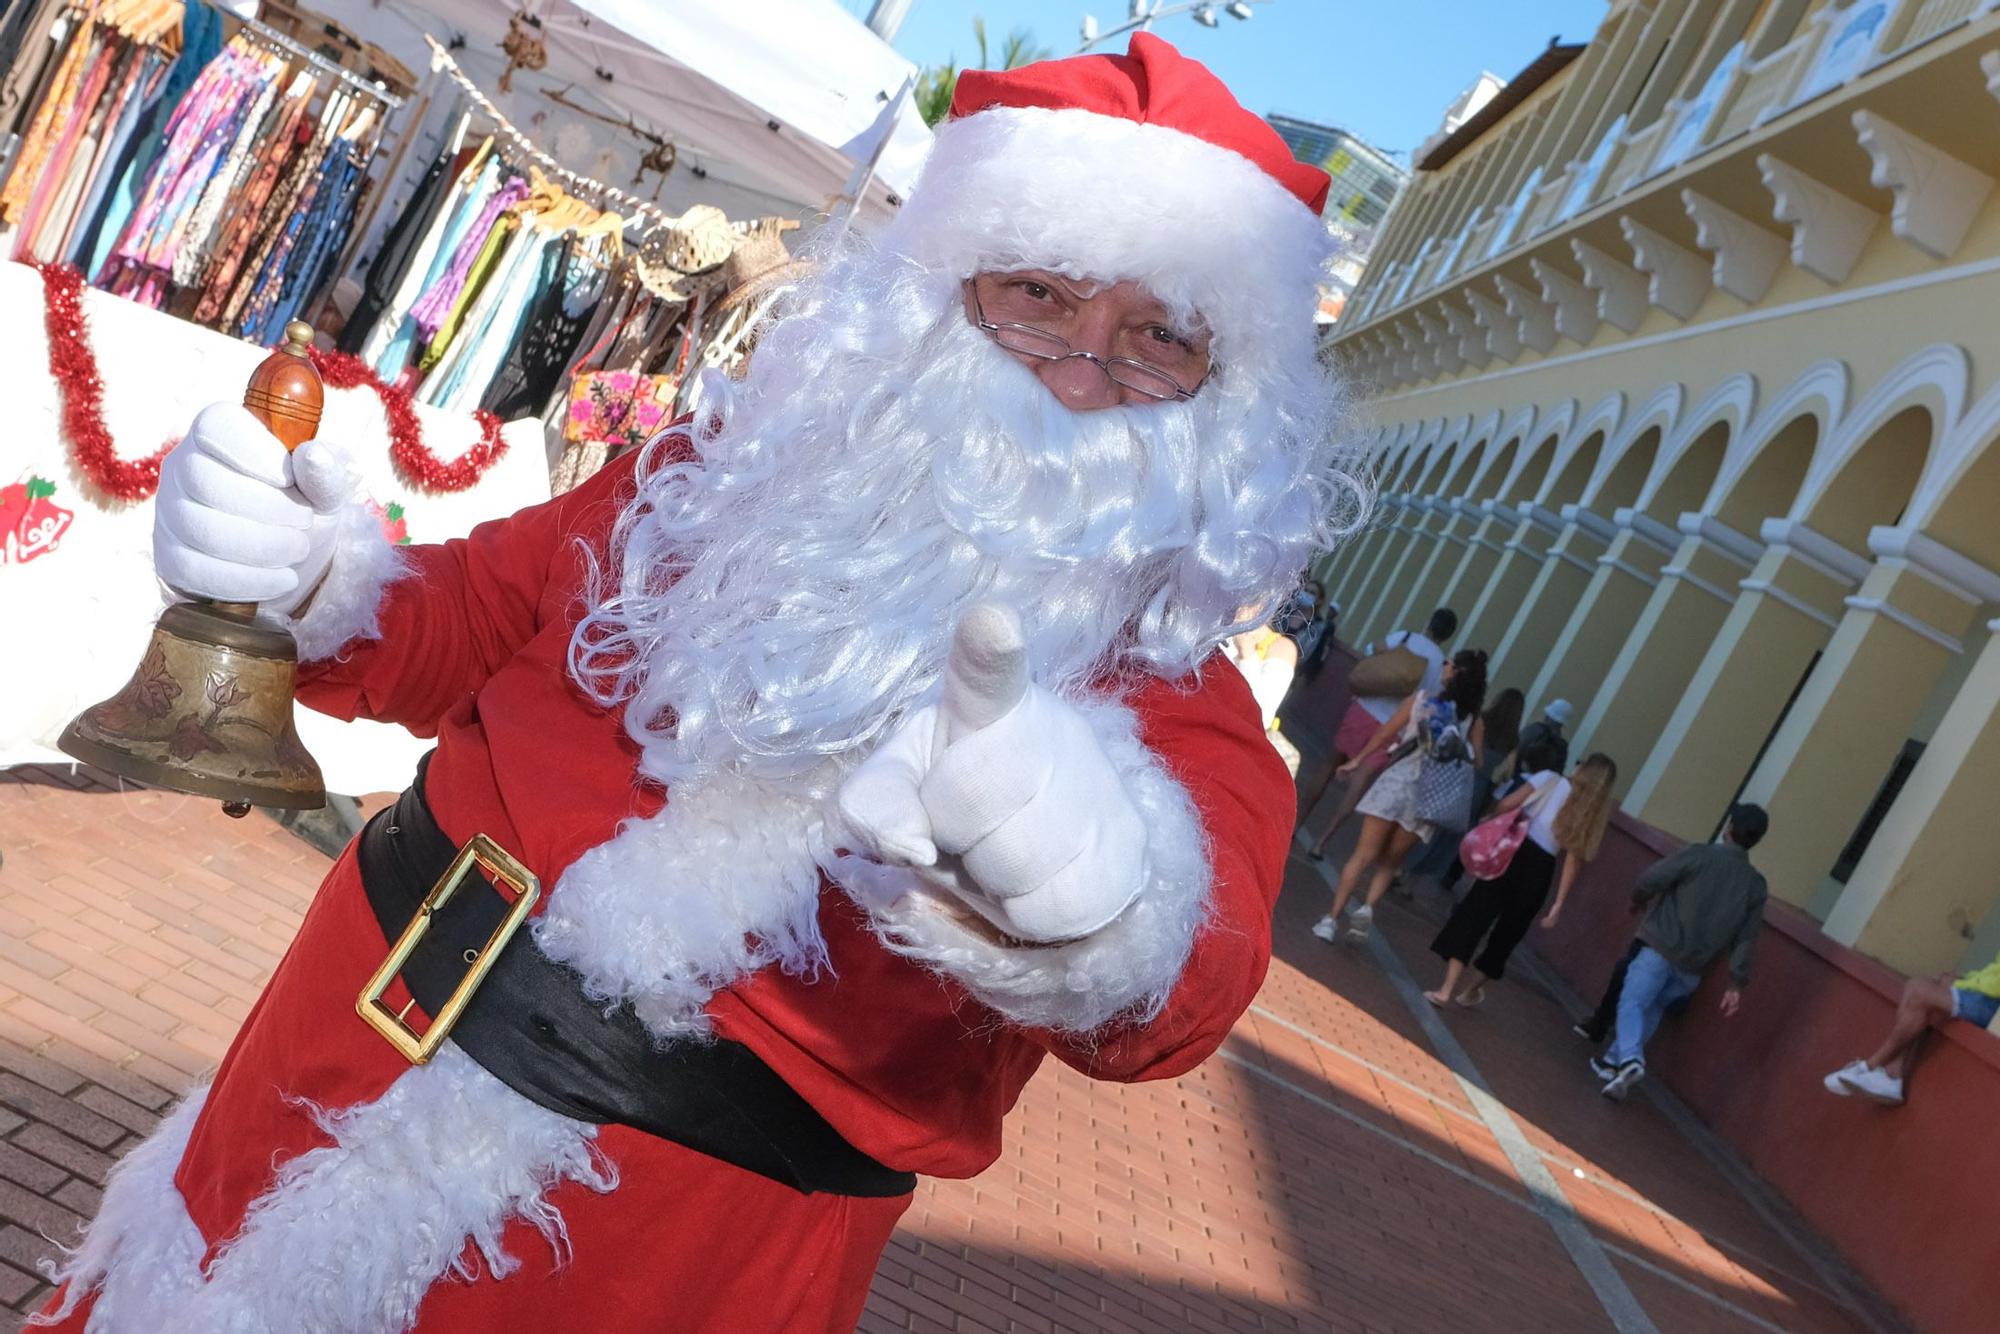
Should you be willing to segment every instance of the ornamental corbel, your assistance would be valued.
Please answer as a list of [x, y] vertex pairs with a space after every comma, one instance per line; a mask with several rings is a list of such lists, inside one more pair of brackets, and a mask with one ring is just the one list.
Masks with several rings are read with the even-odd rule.
[[1492, 354], [1507, 362], [1513, 362], [1521, 353], [1521, 340], [1516, 322], [1508, 316], [1499, 303], [1476, 290], [1468, 289], [1466, 295], [1479, 326], [1486, 330], [1487, 347]]
[[1629, 217], [1620, 217], [1619, 225], [1634, 254], [1634, 268], [1649, 276], [1648, 295], [1653, 304], [1683, 320], [1691, 318], [1711, 289], [1710, 266], [1700, 256], [1676, 244], [1657, 232]]
[[1440, 302], [1440, 307], [1463, 362], [1475, 368], [1483, 368], [1489, 363], [1491, 354], [1472, 312], [1447, 300]]
[[1956, 252], [1993, 185], [1993, 178], [1869, 110], [1856, 110], [1851, 117], [1860, 145], [1871, 158], [1871, 182], [1878, 188], [1893, 190], [1892, 228], [1897, 236], [1940, 260], [1948, 260]]
[[1644, 315], [1647, 302], [1647, 282], [1645, 276], [1587, 242], [1573, 238], [1570, 247], [1581, 268], [1584, 283], [1597, 293], [1597, 310], [1600, 318], [1629, 333], [1636, 331]]
[[1748, 303], [1758, 302], [1768, 289], [1784, 259], [1787, 247], [1780, 237], [1712, 199], [1692, 189], [1682, 189], [1682, 200], [1697, 229], [1697, 245], [1713, 255], [1712, 275], [1714, 285]]
[[1419, 309], [1412, 314], [1421, 331], [1424, 343], [1429, 350], [1433, 364], [1443, 373], [1454, 373], [1463, 368], [1464, 363], [1457, 347], [1457, 340], [1450, 336], [1442, 319]]
[[1399, 320], [1393, 327], [1407, 354], [1406, 362], [1409, 378], [1416, 381], [1428, 378], [1433, 369], [1430, 356], [1430, 350], [1423, 340], [1422, 331], [1413, 327], [1412, 323], [1406, 320]]
[[1832, 284], [1845, 282], [1880, 217], [1879, 213], [1772, 154], [1758, 154], [1756, 162], [1765, 186], [1773, 198], [1773, 218], [1792, 227], [1790, 254], [1793, 263]]
[[1531, 268], [1540, 287], [1543, 300], [1553, 306], [1556, 331], [1581, 345], [1586, 344], [1594, 337], [1600, 322], [1597, 295], [1582, 282], [1539, 258], [1530, 260]]
[[1508, 313], [1517, 323], [1522, 343], [1538, 352], [1547, 353], [1554, 345], [1557, 335], [1554, 308], [1540, 299], [1539, 295], [1503, 276], [1496, 276], [1495, 285], [1504, 300]]

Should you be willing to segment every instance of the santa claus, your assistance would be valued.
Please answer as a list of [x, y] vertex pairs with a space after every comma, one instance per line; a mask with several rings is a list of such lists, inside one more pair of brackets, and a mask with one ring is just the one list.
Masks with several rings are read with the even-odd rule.
[[1335, 451], [1337, 391], [1316, 358], [1312, 314], [1328, 241], [1318, 213], [1329, 185], [1198, 65], [1146, 34], [1128, 52], [964, 76], [914, 197], [878, 236], [837, 246], [769, 332], [745, 380], [707, 383], [695, 421], [566, 495], [438, 547], [390, 548], [327, 440], [288, 455], [240, 408], [209, 408], [163, 465], [154, 543], [159, 574], [184, 594], [289, 608], [304, 663], [299, 698], [325, 713], [393, 721], [438, 740], [414, 785], [341, 856], [219, 1071], [119, 1165], [45, 1320], [108, 1331], [809, 1330], [851, 1328], [917, 1174], [970, 1178], [997, 1158], [1003, 1117], [1046, 1054], [1106, 1080], [1172, 1078], [1209, 1056], [1261, 984], [1295, 799], [1243, 680], [1214, 652], [1247, 607], [1267, 607], [1357, 506]]

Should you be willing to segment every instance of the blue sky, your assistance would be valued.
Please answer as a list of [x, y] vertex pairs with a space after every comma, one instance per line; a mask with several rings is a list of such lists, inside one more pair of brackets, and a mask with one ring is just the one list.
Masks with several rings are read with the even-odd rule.
[[[1277, 0], [1257, 5], [1248, 23], [1225, 18], [1214, 31], [1181, 17], [1159, 25], [1155, 30], [1217, 71], [1249, 108], [1261, 114], [1281, 112], [1345, 127], [1385, 150], [1407, 151], [1436, 129], [1445, 107], [1485, 68], [1509, 79], [1557, 34], [1567, 41], [1587, 40], [1606, 12], [1606, 0]], [[1106, 29], [1127, 18], [1127, 0], [915, 0], [895, 46], [917, 64], [976, 59], [971, 19], [982, 14], [997, 53], [999, 37], [1014, 26], [1029, 28], [1039, 44], [1065, 56], [1076, 49], [1081, 16], [1089, 11]], [[867, 13], [868, 0], [843, 0], [848, 8]]]

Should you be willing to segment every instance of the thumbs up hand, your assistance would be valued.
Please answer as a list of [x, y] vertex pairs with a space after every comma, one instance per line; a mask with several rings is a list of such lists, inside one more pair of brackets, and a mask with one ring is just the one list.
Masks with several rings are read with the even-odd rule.
[[912, 868], [925, 882], [952, 895], [1010, 937], [1036, 943], [1075, 939], [1098, 931], [1122, 912], [1142, 887], [1147, 831], [1136, 807], [1082, 712], [1029, 679], [1021, 621], [1010, 607], [984, 603], [969, 611], [956, 630], [939, 703], [914, 712], [843, 784], [836, 801], [860, 850], [882, 862]]

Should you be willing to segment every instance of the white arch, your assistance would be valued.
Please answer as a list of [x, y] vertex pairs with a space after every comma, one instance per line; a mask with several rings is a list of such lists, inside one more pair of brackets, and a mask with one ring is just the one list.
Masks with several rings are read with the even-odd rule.
[[1803, 522], [1850, 460], [1884, 423], [1903, 411], [1916, 407], [1925, 408], [1931, 421], [1931, 435], [1926, 447], [1926, 467], [1963, 416], [1970, 375], [1970, 359], [1963, 346], [1941, 342], [1918, 351], [1885, 375], [1819, 445], [1789, 515]]
[[1420, 469], [1415, 470], [1410, 479], [1412, 493], [1429, 495], [1431, 489], [1423, 486], [1427, 476], [1435, 476], [1441, 467], [1448, 468], [1449, 462], [1466, 443], [1472, 420], [1470, 413], [1462, 415], [1447, 426], [1426, 456]]
[[1387, 476], [1393, 470], [1421, 426], [1421, 422], [1403, 422], [1385, 430], [1385, 438], [1373, 465], [1378, 478]]
[[1993, 386], [1940, 439], [1908, 509], [1910, 516], [1905, 526], [1919, 530], [1931, 523], [1968, 471], [2000, 441], [2000, 384]]
[[[1533, 500], [1538, 504], [1546, 497], [1583, 444], [1600, 431], [1607, 442], [1618, 435], [1625, 407], [1625, 394], [1614, 391], [1576, 418], [1557, 447], [1554, 457]], [[1598, 459], [1579, 494], [1588, 494], [1607, 451], [1600, 446]]]
[[1421, 429], [1396, 462], [1393, 479], [1397, 491], [1406, 494], [1411, 493], [1419, 468], [1439, 439], [1448, 423], [1447, 418], [1439, 417], [1423, 423]]
[[1517, 451], [1506, 475], [1495, 490], [1495, 494], [1509, 490], [1533, 460], [1540, 456], [1545, 445], [1550, 447], [1551, 465], [1544, 474], [1545, 478], [1553, 473], [1577, 411], [1577, 400], [1566, 399], [1544, 414], [1529, 433], [1523, 437], [1522, 448]]
[[1602, 489], [1631, 448], [1650, 430], [1657, 429], [1663, 438], [1670, 436], [1678, 421], [1684, 397], [1684, 387], [1678, 382], [1670, 382], [1654, 391], [1626, 416], [1603, 450], [1592, 476], [1586, 483], [1580, 503], [1587, 508], [1598, 504]]
[[1846, 413], [1852, 377], [1844, 362], [1830, 358], [1808, 368], [1751, 420], [1751, 425], [1730, 442], [1721, 468], [1703, 504], [1704, 513], [1719, 513], [1725, 500], [1767, 445], [1788, 427], [1804, 416], [1815, 419], [1820, 443], [1825, 441]]
[[1461, 469], [1468, 454], [1485, 451], [1493, 444], [1501, 426], [1502, 412], [1495, 408], [1475, 420], [1467, 416], [1465, 428], [1444, 449], [1438, 459], [1444, 470], [1439, 474], [1438, 489], [1433, 493], [1440, 498], [1449, 498], [1444, 490]]
[[1527, 405], [1515, 411], [1505, 419], [1502, 427], [1487, 439], [1465, 487], [1464, 496], [1477, 495], [1496, 461], [1505, 450], [1506, 446], [1518, 440], [1526, 449], [1529, 442], [1535, 439], [1539, 409], [1533, 405]]
[[[1739, 373], [1726, 378], [1715, 386], [1683, 416], [1663, 437], [1663, 445], [1635, 504], [1637, 508], [1646, 509], [1691, 447], [1719, 423], [1727, 423], [1731, 445], [1743, 434], [1747, 424], [1754, 420], [1758, 386], [1755, 377], [1748, 373]], [[1668, 515], [1662, 521], [1672, 523], [1678, 516]], [[1725, 446], [1725, 464], [1729, 449]]]

